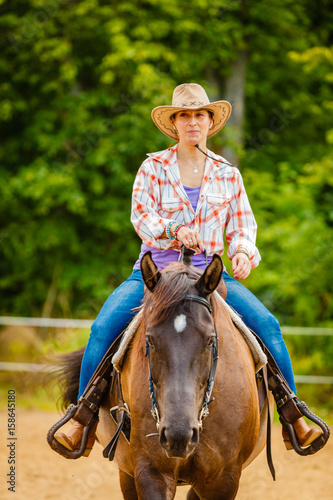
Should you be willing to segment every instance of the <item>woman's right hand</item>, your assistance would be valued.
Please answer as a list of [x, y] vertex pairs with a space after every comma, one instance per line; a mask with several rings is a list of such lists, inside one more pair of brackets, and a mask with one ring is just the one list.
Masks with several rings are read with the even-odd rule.
[[187, 227], [181, 227], [177, 232], [176, 236], [176, 240], [187, 248], [191, 248], [197, 251], [197, 252], [201, 251], [200, 252], [204, 251], [204, 246], [200, 235], [198, 231], [191, 229]]

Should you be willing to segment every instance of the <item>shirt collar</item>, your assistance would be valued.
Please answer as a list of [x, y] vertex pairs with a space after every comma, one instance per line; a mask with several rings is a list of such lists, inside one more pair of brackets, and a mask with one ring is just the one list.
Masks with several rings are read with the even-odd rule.
[[[161, 163], [163, 168], [165, 169], [177, 162], [177, 153], [178, 143], [173, 146], [168, 148], [168, 149], [157, 152], [152, 153], [148, 153], [147, 156]], [[219, 162], [218, 160], [224, 160], [224, 158], [207, 149], [207, 154], [211, 156], [213, 159], [206, 157], [209, 163], [218, 168], [223, 168], [224, 164]]]
[[165, 170], [169, 166], [177, 162], [177, 154], [178, 142], [177, 144], [165, 150], [159, 151], [160, 152], [149, 153], [146, 155], [155, 160], [159, 162], [162, 163], [162, 166]]

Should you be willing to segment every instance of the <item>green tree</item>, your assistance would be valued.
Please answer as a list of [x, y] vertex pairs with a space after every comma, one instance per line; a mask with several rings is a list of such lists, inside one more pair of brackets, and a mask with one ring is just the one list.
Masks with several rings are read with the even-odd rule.
[[[190, 4], [184, 0], [106, 1], [13, 0], [0, 2], [0, 26], [4, 36], [1, 42], [0, 71], [0, 123], [2, 140], [0, 147], [0, 239], [1, 251], [0, 272], [1, 314], [94, 316], [112, 289], [128, 276], [139, 252], [140, 242], [129, 221], [131, 191], [136, 171], [148, 152], [166, 148], [171, 142], [157, 130], [150, 118], [151, 108], [170, 101], [174, 86], [185, 81], [195, 81], [204, 85], [212, 97], [223, 97], [223, 88], [232, 93], [231, 77], [240, 54], [245, 54], [244, 92], [245, 112], [242, 142], [228, 129], [210, 142], [210, 147], [218, 151], [237, 147], [239, 162], [259, 225], [258, 242], [264, 261], [247, 282], [258, 296], [271, 304], [283, 321], [311, 324], [331, 321], [329, 297], [320, 291], [317, 306], [312, 306], [314, 287], [304, 294], [304, 279], [288, 277], [296, 261], [311, 259], [323, 241], [331, 241], [331, 184], [326, 175], [333, 129], [330, 111], [331, 60], [330, 35], [332, 20], [327, 0], [318, 7], [313, 1], [198, 0]], [[319, 277], [316, 288], [330, 292], [331, 258], [329, 253], [313, 264]], [[288, 276], [285, 286], [281, 286], [281, 276]]]

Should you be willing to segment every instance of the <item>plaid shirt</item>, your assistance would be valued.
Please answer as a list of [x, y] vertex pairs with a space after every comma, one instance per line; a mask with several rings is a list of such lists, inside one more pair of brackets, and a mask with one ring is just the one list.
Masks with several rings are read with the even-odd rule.
[[[146, 245], [163, 250], [169, 249], [179, 250], [178, 241], [160, 237], [171, 219], [199, 232], [209, 256], [216, 253], [222, 256], [224, 249], [223, 233], [226, 228], [226, 239], [228, 246], [228, 256], [231, 261], [238, 249], [245, 248], [249, 254], [252, 268], [256, 267], [261, 259], [259, 252], [255, 245], [257, 225], [244, 188], [242, 177], [238, 169], [207, 158], [197, 207], [195, 213], [181, 181], [177, 159], [177, 145], [162, 151], [148, 154], [148, 158], [143, 162], [136, 176], [133, 188], [131, 220], [137, 233]], [[208, 150], [209, 155], [217, 159], [225, 159]]]

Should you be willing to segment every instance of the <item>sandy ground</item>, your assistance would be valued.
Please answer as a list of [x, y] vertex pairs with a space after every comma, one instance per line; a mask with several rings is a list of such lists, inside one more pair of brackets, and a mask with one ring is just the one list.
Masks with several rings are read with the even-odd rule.
[[[7, 412], [0, 411], [0, 498], [5, 500], [9, 499], [22, 500], [123, 500], [119, 489], [117, 467], [102, 457], [102, 449], [97, 443], [89, 458], [82, 458], [76, 461], [66, 460], [51, 450], [46, 441], [47, 431], [58, 418], [58, 414], [35, 410], [31, 411], [18, 409], [17, 413], [16, 470], [16, 478], [15, 492], [8, 491], [7, 476], [9, 472], [7, 440]], [[278, 480], [273, 483], [267, 467], [264, 453], [243, 472], [237, 500], [279, 500], [283, 499], [294, 500], [333, 500], [333, 439], [329, 440], [325, 448], [316, 455], [302, 458], [292, 451], [287, 452], [283, 446], [280, 436], [280, 428], [277, 424], [273, 429], [273, 456]], [[185, 500], [188, 488], [183, 486], [177, 489], [176, 500]]]

